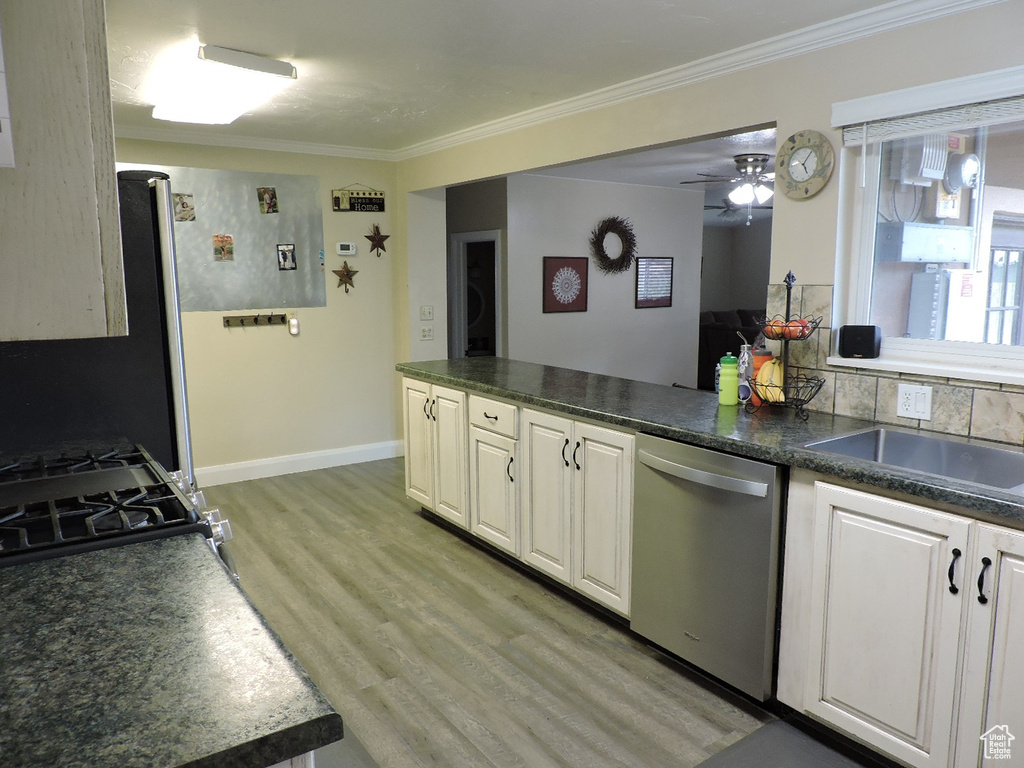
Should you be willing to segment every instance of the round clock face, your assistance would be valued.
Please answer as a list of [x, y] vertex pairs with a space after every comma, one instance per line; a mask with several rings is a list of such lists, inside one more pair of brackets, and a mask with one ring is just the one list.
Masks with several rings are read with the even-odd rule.
[[818, 132], [809, 130], [799, 132], [789, 137], [780, 148], [777, 159], [776, 170], [776, 189], [780, 188], [786, 196], [795, 199], [805, 199], [811, 197], [821, 191], [830, 178], [834, 165], [834, 152], [827, 138]]

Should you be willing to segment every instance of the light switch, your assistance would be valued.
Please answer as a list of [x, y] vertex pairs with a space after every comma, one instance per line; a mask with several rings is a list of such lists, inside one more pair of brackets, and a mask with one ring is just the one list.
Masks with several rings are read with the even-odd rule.
[[432, 305], [421, 305], [420, 308], [420, 321], [432, 321], [434, 317], [434, 309]]

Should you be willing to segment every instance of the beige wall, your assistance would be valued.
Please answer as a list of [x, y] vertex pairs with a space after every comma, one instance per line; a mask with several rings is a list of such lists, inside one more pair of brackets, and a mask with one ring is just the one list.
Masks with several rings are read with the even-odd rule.
[[[395, 168], [393, 163], [280, 153], [122, 140], [117, 143], [118, 161], [318, 176], [320, 180], [326, 256], [327, 307], [296, 308], [302, 331], [294, 338], [283, 328], [224, 329], [221, 312], [187, 312], [182, 317], [195, 461], [201, 483], [331, 464], [394, 453], [402, 429], [398, 419], [394, 351], [396, 308], [392, 300], [394, 254], [404, 240], [394, 232], [391, 210], [395, 204]], [[330, 208], [330, 190], [358, 183], [386, 191], [388, 214], [333, 213]], [[359, 255], [346, 259], [357, 272], [354, 288], [347, 295], [330, 270], [341, 268], [343, 259], [333, 254], [336, 241], [357, 242]], [[381, 257], [371, 255], [365, 236], [373, 222], [391, 236]]]
[[[797, 130], [812, 129], [825, 133], [839, 151], [841, 134], [831, 128], [831, 104], [840, 101], [1021, 65], [1019, 31], [1024, 28], [1024, 0], [1009, 1], [882, 33], [598, 109], [461, 145], [399, 163], [397, 183], [400, 191], [430, 189], [567, 162], [774, 123], [780, 142]], [[848, 224], [838, 212], [839, 188], [848, 181], [835, 177], [822, 193], [805, 202], [776, 197], [773, 214], [769, 307], [777, 307], [782, 279], [790, 269], [807, 290], [799, 304], [805, 313], [827, 313], [821, 333], [800, 349], [796, 365], [825, 373], [826, 385], [812, 405], [818, 409], [1017, 443], [1024, 441], [1024, 392], [1021, 388], [933, 378], [933, 411], [955, 413], [956, 425], [943, 418], [928, 424], [895, 417], [895, 382], [900, 375], [829, 369], [824, 362], [831, 339], [832, 287], [836, 279], [837, 238], [845, 237]], [[854, 184], [854, 163], [845, 159], [837, 174]], [[397, 280], [395, 296], [397, 307], [408, 304], [402, 279]], [[408, 340], [396, 339], [398, 356], [408, 352]], [[430, 270], [429, 264], [409, 265], [410, 272]], [[407, 265], [395, 262], [398, 276]]]
[[[429, 189], [561, 163], [775, 122], [780, 140], [801, 129], [822, 130], [838, 149], [841, 135], [829, 127], [833, 102], [1021, 64], [1018, 30], [1024, 29], [1024, 0], [1010, 1], [930, 21], [685, 86], [447, 149], [399, 163], [398, 184], [400, 191]], [[779, 282], [791, 268], [803, 284], [832, 284], [834, 278], [839, 184], [834, 181], [813, 199], [798, 202], [779, 196], [773, 217], [771, 282]], [[402, 284], [396, 286], [396, 303], [407, 303]], [[395, 263], [400, 275], [405, 265]]]

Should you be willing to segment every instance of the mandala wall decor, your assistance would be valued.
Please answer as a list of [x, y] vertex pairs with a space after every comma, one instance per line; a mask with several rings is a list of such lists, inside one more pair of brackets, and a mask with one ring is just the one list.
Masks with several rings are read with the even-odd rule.
[[[619, 217], [608, 217], [601, 221], [591, 234], [590, 241], [591, 252], [600, 270], [606, 274], [618, 273], [628, 270], [632, 264], [636, 249], [636, 239], [629, 220]], [[621, 241], [621, 251], [616, 258], [611, 258], [605, 250], [605, 240], [608, 235], [615, 235]]]
[[567, 257], [544, 257], [543, 262], [543, 313], [587, 311], [587, 281], [589, 260], [585, 258]]

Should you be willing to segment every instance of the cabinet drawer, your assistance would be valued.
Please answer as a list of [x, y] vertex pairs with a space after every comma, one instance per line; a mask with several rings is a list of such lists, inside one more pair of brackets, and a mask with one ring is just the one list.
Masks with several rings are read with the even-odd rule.
[[473, 395], [469, 396], [469, 419], [471, 424], [506, 436], [515, 439], [517, 438], [517, 406]]

